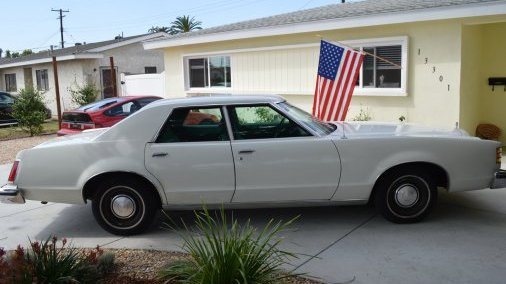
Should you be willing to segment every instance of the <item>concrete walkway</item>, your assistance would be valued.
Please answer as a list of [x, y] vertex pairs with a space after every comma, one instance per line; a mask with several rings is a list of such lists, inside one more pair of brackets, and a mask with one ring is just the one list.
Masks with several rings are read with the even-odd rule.
[[[331, 283], [351, 282], [356, 283], [506, 283], [506, 189], [494, 190], [485, 190], [453, 194], [441, 192], [439, 202], [431, 216], [423, 223], [408, 225], [398, 225], [387, 222], [381, 216], [377, 216], [373, 208], [365, 206], [247, 210], [228, 211], [242, 220], [251, 219], [255, 225], [261, 226], [271, 218], [287, 220], [300, 214], [299, 219], [290, 231], [286, 232], [283, 248], [300, 254], [299, 259], [292, 261], [292, 268]], [[19, 244], [26, 244], [29, 239], [43, 239], [53, 234], [71, 239], [75, 246], [91, 247], [97, 245], [113, 248], [135, 248], [169, 250], [179, 250], [181, 242], [175, 233], [161, 228], [163, 218], [145, 235], [130, 237], [118, 237], [103, 231], [94, 220], [89, 205], [42, 204], [30, 201], [23, 205], [0, 204], [0, 248], [13, 249]], [[169, 212], [171, 218], [191, 223], [192, 215], [187, 212]], [[11, 165], [0, 165], [0, 185], [6, 180]]]

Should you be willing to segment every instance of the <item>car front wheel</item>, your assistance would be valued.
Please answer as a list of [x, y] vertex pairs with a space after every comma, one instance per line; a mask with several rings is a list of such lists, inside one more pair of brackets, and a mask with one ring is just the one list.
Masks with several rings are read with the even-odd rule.
[[401, 170], [389, 174], [379, 182], [378, 187], [375, 192], [375, 203], [376, 207], [385, 218], [396, 223], [412, 223], [420, 221], [426, 217], [430, 212], [437, 199], [437, 188], [432, 178], [425, 172], [421, 170]]
[[92, 208], [94, 217], [102, 228], [111, 233], [118, 235], [132, 235], [144, 232], [152, 223], [160, 207], [157, 201], [155, 193], [149, 185], [139, 180], [132, 178], [122, 178], [124, 179], [113, 181], [106, 181], [100, 184], [96, 194], [92, 201]]

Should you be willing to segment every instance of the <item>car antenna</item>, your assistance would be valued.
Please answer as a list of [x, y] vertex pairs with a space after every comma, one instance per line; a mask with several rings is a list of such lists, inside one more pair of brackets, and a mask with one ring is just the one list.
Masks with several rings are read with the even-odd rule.
[[347, 139], [345, 132], [345, 127], [344, 123], [346, 122], [342, 121], [341, 123], [342, 127], [342, 135], [341, 139]]

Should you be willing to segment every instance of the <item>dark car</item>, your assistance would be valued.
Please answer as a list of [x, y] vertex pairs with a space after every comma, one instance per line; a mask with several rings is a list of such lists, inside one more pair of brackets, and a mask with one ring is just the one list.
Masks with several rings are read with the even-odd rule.
[[[17, 124], [17, 121], [12, 115], [13, 110], [12, 107], [16, 99], [16, 97], [5, 92], [0, 92], [0, 126], [10, 125], [14, 125]], [[47, 119], [51, 118], [51, 110], [47, 108], [46, 107], [45, 113], [46, 111], [46, 117]]]
[[7, 125], [12, 125], [17, 123], [16, 118], [15, 120], [12, 116], [12, 104], [13, 106], [15, 100], [13, 96], [9, 94], [4, 92], [0, 92], [0, 126]]
[[78, 108], [74, 110], [63, 112], [62, 119], [61, 128], [56, 134], [60, 136], [71, 134], [76, 134], [88, 129], [110, 127], [127, 117], [151, 102], [161, 99], [161, 97], [153, 96], [128, 96], [124, 97], [117, 97], [104, 99]]

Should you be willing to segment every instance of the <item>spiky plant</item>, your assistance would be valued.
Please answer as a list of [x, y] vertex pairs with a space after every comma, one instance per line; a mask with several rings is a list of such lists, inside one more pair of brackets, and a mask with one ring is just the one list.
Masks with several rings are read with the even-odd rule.
[[[282, 266], [288, 263], [289, 259], [296, 258], [295, 254], [280, 249], [279, 245], [283, 239], [278, 235], [294, 222], [295, 218], [287, 222], [270, 220], [264, 228], [259, 230], [252, 226], [249, 220], [242, 226], [233, 218], [228, 219], [223, 209], [213, 216], [205, 207], [203, 211], [195, 212], [195, 226], [191, 229], [183, 222], [184, 231], [175, 230], [181, 235], [184, 242], [183, 249], [190, 255], [189, 259], [174, 262], [165, 267], [158, 273], [161, 280], [195, 284], [200, 283], [212, 284], [231, 283], [275, 283], [294, 275], [282, 270]], [[172, 226], [166, 225], [170, 228], [174, 230]]]

